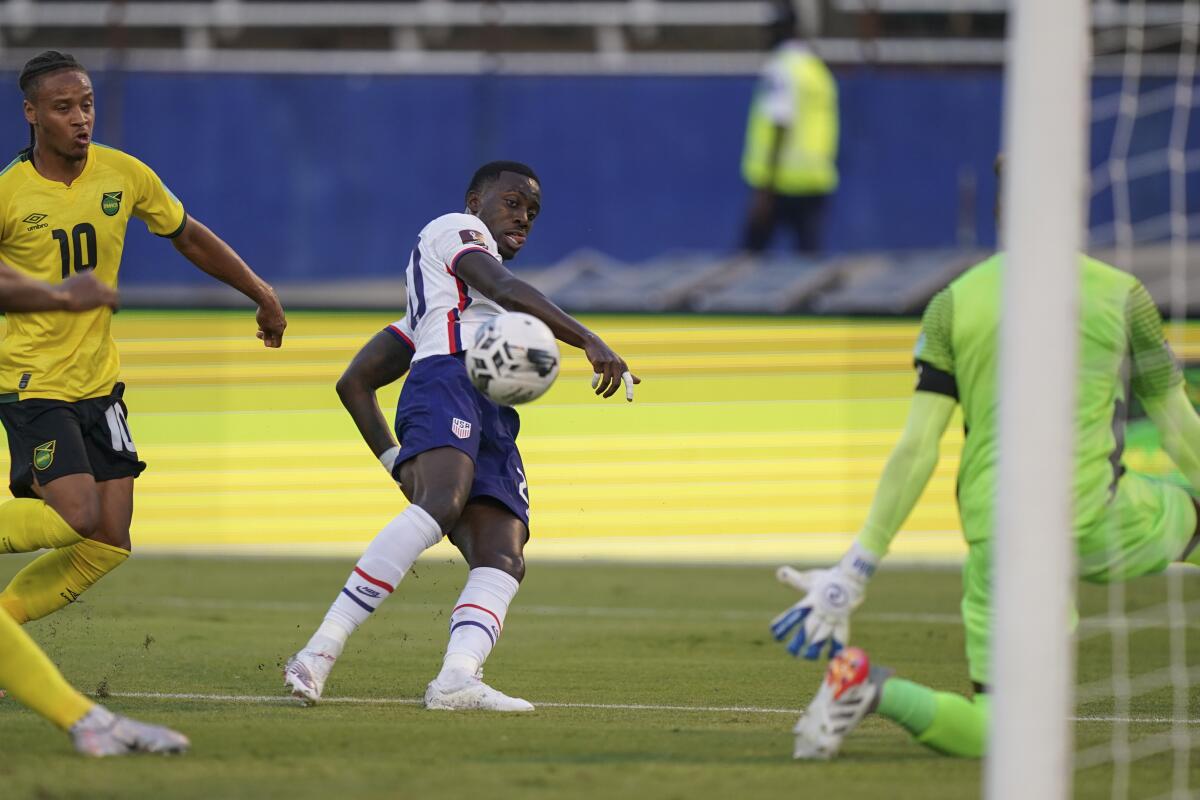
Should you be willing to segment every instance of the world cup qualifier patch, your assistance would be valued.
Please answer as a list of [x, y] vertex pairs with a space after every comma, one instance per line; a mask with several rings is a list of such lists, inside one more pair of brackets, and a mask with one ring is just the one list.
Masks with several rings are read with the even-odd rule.
[[459, 235], [463, 245], [472, 244], [486, 247], [486, 240], [481, 232], [473, 230], [460, 230]]
[[101, 209], [105, 215], [114, 216], [118, 213], [122, 199], [123, 191], [111, 191], [102, 193], [101, 205]]
[[33, 463], [36, 469], [40, 471], [49, 468], [52, 464], [54, 459], [56, 440], [52, 440], [34, 448], [33, 455]]

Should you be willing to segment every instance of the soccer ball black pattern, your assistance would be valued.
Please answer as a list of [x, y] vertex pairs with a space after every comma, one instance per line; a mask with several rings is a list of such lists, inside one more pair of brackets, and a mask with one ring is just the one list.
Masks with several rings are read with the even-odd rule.
[[535, 317], [519, 312], [506, 312], [488, 321], [477, 333], [474, 345], [468, 349], [465, 362], [473, 385], [493, 401], [502, 405], [515, 405], [535, 400], [547, 391], [557, 377], [559, 366], [559, 353], [556, 340], [548, 327]]

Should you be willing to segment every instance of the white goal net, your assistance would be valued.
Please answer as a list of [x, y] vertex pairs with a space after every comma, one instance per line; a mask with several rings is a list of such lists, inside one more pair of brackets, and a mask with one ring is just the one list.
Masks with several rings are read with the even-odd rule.
[[[1091, 77], [1088, 243], [1090, 253], [1139, 277], [1166, 314], [1166, 334], [1179, 360], [1200, 366], [1200, 335], [1188, 319], [1189, 309], [1199, 309], [1200, 283], [1191, 281], [1189, 266], [1200, 251], [1191, 241], [1200, 231], [1200, 99], [1195, 93], [1200, 0], [1165, 2], [1099, 0], [1092, 6], [1093, 46]], [[1081, 620], [1077, 633], [1075, 793], [1076, 797], [1146, 798], [1200, 797], [1200, 760], [1191, 755], [1199, 719], [1194, 688], [1200, 688], [1200, 637], [1189, 646], [1188, 633], [1200, 608], [1196, 574], [1188, 567], [1171, 567], [1165, 575], [1080, 589]], [[1133, 402], [1125, 434], [1125, 461], [1131, 469], [1168, 480], [1183, 481], [1158, 446], [1157, 433]]]

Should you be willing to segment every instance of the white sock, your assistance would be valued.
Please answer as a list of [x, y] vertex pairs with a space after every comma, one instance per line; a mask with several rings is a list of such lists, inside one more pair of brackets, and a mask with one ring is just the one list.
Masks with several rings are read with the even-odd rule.
[[441, 540], [442, 533], [436, 521], [418, 505], [412, 505], [388, 523], [373, 540], [349, 576], [344, 587], [335, 599], [321, 625], [308, 643], [307, 648], [339, 657], [347, 639], [393, 591], [421, 553]]
[[489, 655], [501, 633], [508, 608], [519, 587], [519, 582], [507, 573], [494, 568], [481, 567], [470, 570], [467, 581], [451, 615], [450, 626], [450, 637], [442, 668], [442, 676], [448, 672], [463, 671], [473, 676]]

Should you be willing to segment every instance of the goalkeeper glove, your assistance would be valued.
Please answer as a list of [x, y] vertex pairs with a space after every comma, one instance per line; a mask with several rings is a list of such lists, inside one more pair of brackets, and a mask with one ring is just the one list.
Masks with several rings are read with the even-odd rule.
[[807, 594], [804, 598], [772, 620], [771, 630], [776, 640], [782, 641], [796, 629], [787, 649], [794, 656], [802, 655], [808, 659], [817, 659], [828, 642], [830, 659], [836, 656], [848, 642], [850, 614], [863, 602], [867, 582], [878, 565], [878, 557], [855, 542], [838, 564], [831, 568], [800, 571], [788, 566], [779, 567], [776, 574], [779, 581]]

